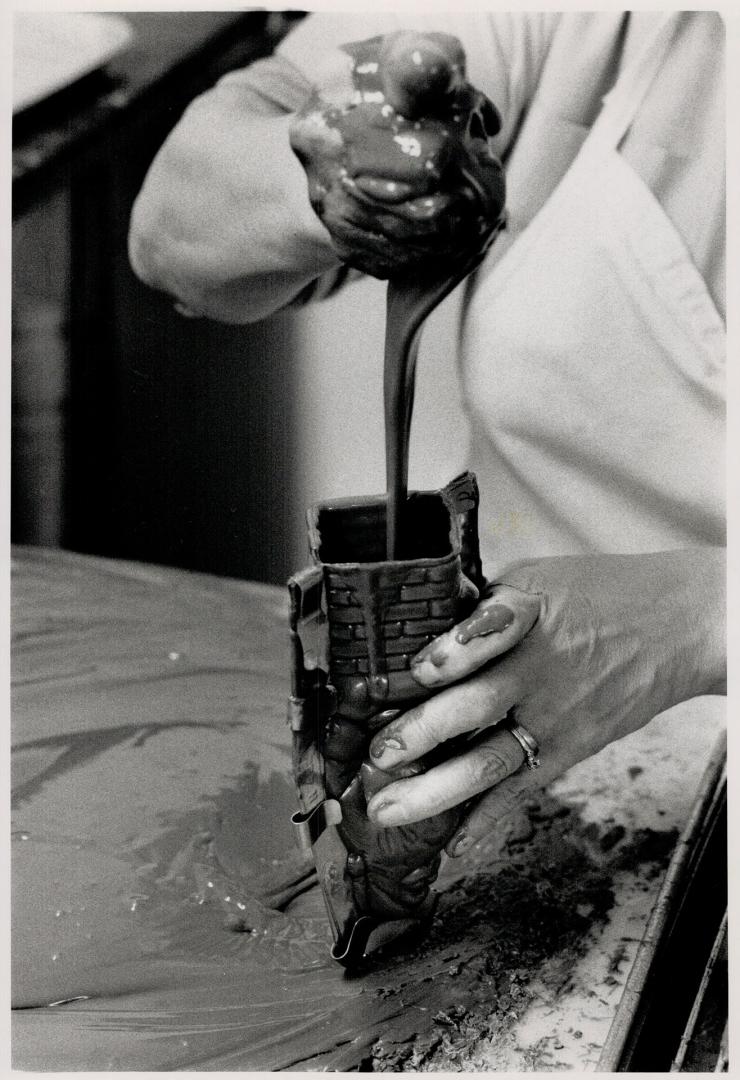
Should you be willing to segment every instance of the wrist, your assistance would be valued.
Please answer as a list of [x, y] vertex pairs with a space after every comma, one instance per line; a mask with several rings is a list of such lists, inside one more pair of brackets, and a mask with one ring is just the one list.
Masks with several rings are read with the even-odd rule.
[[724, 694], [726, 690], [727, 647], [726, 642], [726, 551], [720, 548], [701, 548], [667, 554], [677, 563], [676, 572], [678, 609], [675, 613], [679, 668], [676, 683], [681, 692], [676, 701], [704, 695]]

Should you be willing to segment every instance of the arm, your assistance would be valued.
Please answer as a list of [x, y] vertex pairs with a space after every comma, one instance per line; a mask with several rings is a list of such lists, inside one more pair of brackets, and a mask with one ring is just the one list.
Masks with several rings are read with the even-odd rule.
[[[231, 74], [192, 104], [166, 141], [152, 165], [133, 210], [129, 252], [135, 272], [147, 283], [172, 294], [195, 311], [226, 322], [252, 322], [288, 304], [316, 279], [341, 265], [329, 236], [310, 206], [304, 172], [289, 145], [290, 118], [317, 86], [322, 93], [331, 89], [337, 45], [399, 28], [400, 20], [388, 12], [376, 16], [346, 17], [325, 14], [309, 17], [281, 44], [277, 61], [264, 61], [245, 72]], [[557, 21], [555, 15], [456, 15], [446, 12], [414, 16], [414, 26], [456, 33], [465, 47], [471, 81], [478, 81], [503, 113], [503, 125], [495, 149], [502, 154], [536, 79]]]
[[227, 82], [194, 100], [164, 144], [151, 167], [133, 209], [128, 248], [133, 269], [145, 283], [169, 293], [196, 312], [224, 322], [248, 322], [262, 318], [293, 300], [311, 281], [340, 264], [326, 232], [309, 205], [304, 171], [289, 146], [288, 131], [290, 116], [276, 105], [257, 108], [258, 98]]

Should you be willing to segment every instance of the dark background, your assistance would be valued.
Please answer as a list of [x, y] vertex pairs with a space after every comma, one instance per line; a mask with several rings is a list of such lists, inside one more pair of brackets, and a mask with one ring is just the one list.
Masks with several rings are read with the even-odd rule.
[[142, 286], [130, 270], [125, 247], [130, 210], [152, 157], [191, 99], [226, 72], [269, 52], [299, 13], [125, 13], [135, 32], [135, 44], [101, 71], [13, 118], [13, 332], [11, 540], [269, 581], [283, 581], [291, 569], [285, 541], [294, 504], [294, 402], [289, 393], [295, 355], [292, 317], [280, 316], [250, 327], [233, 327], [177, 316], [169, 299]]

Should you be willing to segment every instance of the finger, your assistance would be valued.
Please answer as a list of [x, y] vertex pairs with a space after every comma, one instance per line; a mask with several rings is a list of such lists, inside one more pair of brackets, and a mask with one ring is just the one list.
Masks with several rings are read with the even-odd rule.
[[413, 658], [411, 670], [414, 677], [422, 686], [431, 687], [458, 681], [512, 648], [531, 630], [539, 615], [540, 603], [539, 597], [504, 585], [494, 586], [491, 597], [480, 604], [469, 618], [436, 639]]
[[459, 804], [499, 783], [522, 766], [524, 759], [522, 748], [508, 731], [502, 730], [489, 735], [467, 751], [414, 778], [392, 782], [368, 802], [367, 813], [371, 821], [383, 827], [409, 824], [433, 816]]
[[407, 221], [417, 224], [427, 222], [436, 226], [439, 219], [446, 220], [442, 215], [449, 215], [456, 201], [453, 195], [443, 192], [438, 192], [433, 195], [409, 200], [398, 207], [397, 213]]
[[380, 232], [372, 228], [372, 223], [347, 205], [348, 199], [339, 202], [333, 198], [327, 198], [321, 208], [320, 217], [341, 257], [347, 261], [358, 262], [379, 260], [391, 267], [409, 254], [403, 248], [397, 251], [398, 245]]
[[417, 251], [421, 252], [425, 229], [405, 226], [392, 214], [373, 209], [358, 201], [342, 186], [327, 190], [321, 189], [314, 201], [315, 207], [333, 240], [356, 255], [368, 254], [381, 257], [394, 263], [407, 261]]
[[349, 198], [348, 202], [352, 204], [347, 213], [355, 223], [365, 222], [365, 227], [402, 243], [427, 241], [440, 231], [440, 220], [451, 201], [449, 196], [442, 193], [404, 201], [396, 205], [386, 205], [376, 202], [362, 191], [359, 182], [349, 177], [342, 177], [341, 184]]
[[536, 791], [548, 785], [567, 768], [567, 763], [558, 759], [552, 759], [537, 770], [524, 769], [504, 779], [479, 799], [461, 824], [459, 829], [446, 845], [446, 853], [454, 858], [464, 854], [477, 841], [490, 834], [493, 829]]
[[345, 184], [348, 180], [357, 188], [356, 197], [361, 199], [365, 197], [371, 206], [379, 203], [393, 205], [401, 203], [414, 196], [414, 188], [410, 183], [374, 176], [368, 176], [358, 175], [352, 178], [346, 177]]
[[505, 661], [479, 678], [448, 689], [409, 710], [390, 723], [375, 736], [370, 745], [371, 759], [382, 768], [387, 770], [418, 759], [439, 745], [458, 735], [491, 726], [501, 720], [520, 698], [522, 686], [517, 665]]
[[[344, 188], [355, 199], [369, 209], [373, 216], [379, 219], [393, 222], [392, 228], [399, 230], [402, 237], [408, 237], [410, 224], [421, 234], [439, 231], [441, 222], [450, 211], [456, 200], [452, 194], [440, 191], [419, 195], [411, 191], [402, 199], [383, 198], [382, 186], [393, 186], [394, 190], [409, 189], [410, 185], [397, 183], [391, 180], [379, 180], [374, 177], [353, 177], [345, 176], [341, 182]], [[381, 189], [381, 194], [375, 195], [376, 188]]]

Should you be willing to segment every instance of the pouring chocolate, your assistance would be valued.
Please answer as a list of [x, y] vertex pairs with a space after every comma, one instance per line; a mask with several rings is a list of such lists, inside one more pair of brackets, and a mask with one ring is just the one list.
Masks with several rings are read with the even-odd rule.
[[384, 376], [386, 442], [387, 526], [387, 558], [398, 558], [399, 522], [407, 491], [408, 453], [418, 335], [426, 317], [478, 263], [503, 223], [505, 188], [503, 170], [488, 141], [500, 130], [499, 113], [487, 97], [467, 83], [463, 47], [451, 35], [402, 32], [345, 46], [352, 89], [344, 103], [324, 102], [315, 94], [293, 122], [290, 143], [307, 171], [311, 204], [330, 233], [337, 251], [351, 266], [389, 281]]

